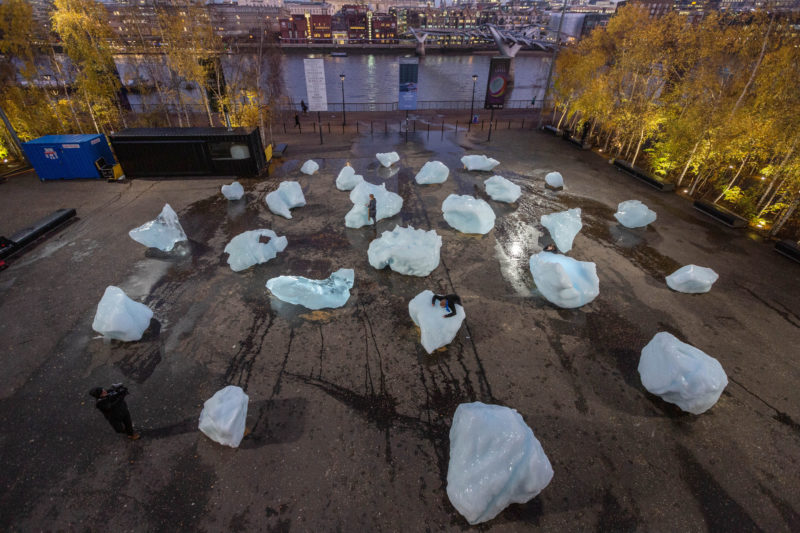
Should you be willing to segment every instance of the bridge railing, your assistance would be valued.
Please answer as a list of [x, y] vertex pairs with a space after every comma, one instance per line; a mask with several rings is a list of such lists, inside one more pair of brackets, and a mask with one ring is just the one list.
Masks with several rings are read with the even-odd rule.
[[[472, 101], [430, 100], [421, 100], [417, 102], [417, 111], [454, 110], [460, 110], [464, 111], [469, 110], [472, 106]], [[348, 112], [383, 112], [398, 111], [398, 102], [389, 102], [353, 103], [347, 102], [344, 109]], [[508, 100], [505, 104], [505, 109], [534, 109], [530, 100]], [[342, 103], [332, 103], [328, 102], [328, 112], [342, 112]], [[281, 111], [300, 111], [300, 105], [298, 103], [293, 105], [285, 104], [281, 106]], [[483, 109], [483, 102], [476, 100], [474, 103], [474, 108], [477, 112]]]

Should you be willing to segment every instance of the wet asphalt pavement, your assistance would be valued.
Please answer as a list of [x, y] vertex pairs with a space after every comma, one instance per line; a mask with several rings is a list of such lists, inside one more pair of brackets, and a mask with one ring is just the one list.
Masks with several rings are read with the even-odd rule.
[[[79, 218], [19, 257], [0, 276], [0, 331], [3, 337], [0, 392], [0, 520], [5, 530], [220, 531], [528, 531], [800, 531], [800, 266], [777, 254], [756, 236], [722, 227], [673, 194], [660, 193], [614, 170], [603, 158], [536, 131], [499, 130], [489, 145], [472, 138], [381, 135], [334, 139], [335, 145], [290, 147], [289, 158], [265, 181], [243, 180], [247, 200], [228, 203], [218, 192], [225, 180], [39, 183], [32, 177], [12, 179], [0, 188], [0, 233], [8, 233], [59, 207], [77, 207]], [[556, 472], [548, 488], [527, 504], [510, 506], [495, 519], [472, 529], [450, 504], [445, 493], [451, 418], [458, 404], [474, 400], [517, 408], [542, 444]], [[367, 179], [403, 196], [402, 213], [378, 223], [378, 234], [398, 224], [436, 230], [443, 238], [440, 266], [424, 279], [371, 268], [366, 252], [374, 230], [344, 228], [349, 194], [335, 189], [334, 178], [347, 160]], [[701, 416], [687, 414], [644, 391], [636, 371], [641, 348], [659, 331], [668, 331], [720, 360], [731, 381], [716, 406]], [[582, 208], [584, 225], [569, 256], [597, 263], [601, 294], [589, 304], [573, 311], [554, 307], [535, 291], [527, 260], [550, 241], [539, 216], [573, 207]], [[272, 299], [264, 285], [269, 278], [287, 274], [323, 279], [339, 268], [355, 268], [355, 286], [344, 308], [314, 312]], [[448, 348], [427, 355], [407, 311], [408, 301], [424, 289], [460, 294], [468, 319]], [[154, 310], [154, 320], [140, 343], [105, 342], [90, 327], [104, 287], [113, 283]], [[237, 450], [217, 445], [196, 430], [202, 403], [226, 384], [240, 385], [249, 394], [248, 433]], [[288, 238], [288, 248], [271, 261], [239, 273], [229, 270], [223, 248], [236, 234], [267, 227]], [[156, 216], [165, 201], [173, 205], [190, 240], [177, 254], [154, 253], [128, 238], [127, 231]], [[464, 235], [448, 227], [440, 205], [451, 192], [486, 198], [497, 214], [495, 229], [485, 236]], [[143, 438], [135, 443], [116, 435], [93, 406], [88, 389], [121, 381], [131, 389], [128, 404]], [[689, 262], [715, 269], [721, 277], [708, 294], [688, 295], [668, 290], [663, 277]], [[308, 203], [287, 220], [270, 213], [262, 199], [283, 180], [299, 180]], [[627, 230], [612, 217], [618, 202], [639, 198], [659, 215], [647, 229]], [[496, 172], [523, 187], [518, 204], [499, 204], [487, 198], [481, 183]], [[431, 158], [444, 162], [452, 171], [444, 184], [419, 186], [412, 178]], [[502, 162], [494, 173], [466, 172], [458, 160], [466, 153], [486, 153]], [[546, 191], [543, 176], [553, 169], [565, 175], [565, 191]], [[397, 149], [402, 160], [391, 169], [382, 169], [373, 154]], [[320, 163], [320, 172], [308, 177], [298, 170], [308, 157]]]

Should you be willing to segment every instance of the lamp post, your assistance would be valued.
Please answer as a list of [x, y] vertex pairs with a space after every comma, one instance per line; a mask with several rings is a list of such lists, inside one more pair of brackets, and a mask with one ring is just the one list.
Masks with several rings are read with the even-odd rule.
[[343, 119], [343, 126], [347, 125], [346, 124], [346, 116], [345, 103], [344, 86], [345, 74], [341, 73], [340, 76], [342, 92], [342, 97]]
[[471, 125], [473, 121], [474, 106], [474, 102], [476, 82], [478, 78], [478, 75], [472, 74], [473, 86], [470, 116], [468, 124], [468, 131], [471, 131]]

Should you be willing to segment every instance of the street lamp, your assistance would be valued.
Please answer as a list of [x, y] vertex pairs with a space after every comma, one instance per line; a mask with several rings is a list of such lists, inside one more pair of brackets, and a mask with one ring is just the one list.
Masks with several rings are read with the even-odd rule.
[[340, 76], [342, 91], [342, 96], [343, 118], [343, 126], [347, 125], [346, 124], [346, 116], [345, 103], [344, 86], [345, 74], [341, 73]]
[[474, 102], [476, 82], [478, 78], [478, 76], [474, 74], [472, 76], [473, 84], [472, 99], [471, 104], [471, 108], [468, 126], [468, 131], [471, 131], [471, 125], [473, 121], [474, 106]]

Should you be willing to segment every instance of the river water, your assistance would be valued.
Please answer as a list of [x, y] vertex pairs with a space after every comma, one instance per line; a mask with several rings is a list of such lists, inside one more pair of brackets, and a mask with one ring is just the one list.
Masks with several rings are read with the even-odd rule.
[[[307, 101], [303, 63], [304, 58], [324, 58], [328, 102], [339, 104], [342, 100], [340, 74], [345, 74], [344, 90], [346, 103], [392, 103], [398, 100], [398, 69], [400, 55], [356, 53], [343, 57], [333, 57], [327, 54], [314, 54], [290, 51], [285, 55], [284, 72], [285, 89], [290, 98], [296, 102], [302, 99]], [[419, 58], [418, 101], [471, 101], [473, 87], [472, 74], [479, 75], [475, 86], [475, 101], [482, 107], [491, 58], [490, 54], [437, 54]], [[542, 54], [521, 54], [513, 60], [514, 84], [509, 100], [524, 100], [530, 102], [535, 94], [538, 102], [542, 99], [551, 56]]]

